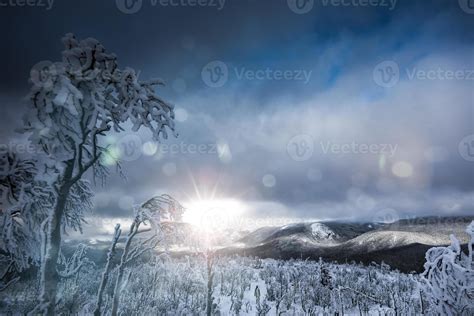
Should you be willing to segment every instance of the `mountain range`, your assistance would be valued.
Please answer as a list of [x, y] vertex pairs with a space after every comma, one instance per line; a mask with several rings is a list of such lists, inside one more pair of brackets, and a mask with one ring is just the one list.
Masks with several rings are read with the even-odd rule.
[[[222, 238], [224, 246], [219, 247], [216, 252], [221, 255], [232, 255], [253, 256], [262, 258], [285, 259], [298, 259], [323, 260], [342, 263], [349, 262], [368, 264], [383, 262], [403, 272], [422, 272], [426, 251], [435, 246], [441, 246], [450, 244], [450, 234], [454, 234], [466, 248], [469, 238], [465, 231], [467, 226], [474, 220], [474, 216], [470, 217], [426, 217], [400, 220], [391, 224], [377, 223], [360, 223], [336, 221], [330, 221], [299, 223], [276, 227], [263, 227], [251, 232], [230, 233]], [[88, 242], [88, 256], [95, 262], [101, 264], [105, 262], [109, 241], [93, 240]], [[181, 223], [178, 230], [189, 237], [194, 234], [196, 228], [189, 224]], [[80, 240], [66, 242], [63, 248], [65, 254], [70, 255], [78, 243], [85, 242]], [[185, 247], [180, 250], [170, 250], [169, 253], [174, 256], [191, 255], [196, 252]], [[117, 252], [121, 252], [123, 240], [117, 246]], [[119, 260], [118, 254], [113, 261]]]
[[293, 224], [280, 227], [267, 227], [261, 228], [246, 235], [230, 246], [218, 250], [223, 254], [234, 254], [254, 256], [264, 258], [287, 259], [322, 259], [340, 262], [360, 262], [366, 264], [383, 262], [403, 272], [422, 271], [426, 251], [433, 246], [449, 245], [450, 241], [449, 235], [454, 234], [464, 244], [468, 244], [468, 236], [465, 232], [466, 226], [473, 221], [474, 217], [424, 217], [419, 218], [400, 220], [391, 224], [375, 223], [351, 223], [335, 221], [304, 223]]

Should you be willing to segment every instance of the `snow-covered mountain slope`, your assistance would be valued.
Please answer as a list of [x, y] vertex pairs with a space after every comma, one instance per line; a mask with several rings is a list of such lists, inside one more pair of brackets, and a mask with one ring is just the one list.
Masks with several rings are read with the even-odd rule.
[[321, 223], [302, 223], [298, 224], [292, 224], [281, 227], [275, 231], [262, 242], [270, 242], [274, 240], [290, 240], [296, 242], [300, 241], [304, 243], [313, 243], [322, 245], [334, 243], [337, 236], [330, 228], [325, 225]]
[[437, 236], [428, 235], [427, 233], [395, 231], [375, 231], [373, 232], [369, 232], [359, 236], [340, 245], [340, 246], [353, 253], [368, 252], [391, 249], [405, 246], [413, 244], [420, 244], [434, 246], [438, 245], [449, 244], [449, 239]]
[[267, 227], [256, 230], [238, 241], [240, 243], [249, 246], [255, 246], [280, 240], [282, 241], [296, 243], [300, 240], [303, 244], [310, 243], [322, 246], [337, 244], [351, 239], [366, 232], [373, 230], [376, 226], [369, 224], [346, 223], [334, 222], [314, 222], [312, 223], [301, 223], [291, 224], [279, 227]]
[[449, 244], [449, 234], [454, 233], [464, 244], [466, 239], [464, 229], [474, 218], [470, 217], [453, 217], [449, 218], [417, 218], [409, 220], [404, 220], [391, 224], [369, 223], [364, 224], [358, 223], [324, 222], [292, 224], [280, 227], [261, 229], [241, 239], [240, 249], [230, 247], [221, 251], [228, 254], [238, 253], [265, 258], [277, 258], [281, 259], [300, 258], [307, 258], [318, 259], [319, 257], [340, 262], [353, 261], [369, 263], [384, 261], [401, 270], [408, 271], [422, 269], [425, 254], [428, 249], [433, 246]]
[[443, 238], [449, 242], [449, 235], [452, 234], [456, 235], [459, 240], [463, 243], [468, 243], [469, 237], [465, 231], [468, 224], [474, 220], [474, 216], [460, 216], [456, 217], [426, 217], [410, 219], [404, 219], [388, 225], [384, 225], [383, 230], [392, 231], [399, 231], [425, 233], [431, 236]]
[[310, 225], [311, 233], [312, 237], [319, 240], [327, 240], [332, 241], [338, 238], [339, 236], [327, 226], [321, 223], [314, 223]]
[[260, 244], [266, 240], [274, 233], [279, 229], [281, 228], [278, 227], [265, 227], [257, 229], [253, 232], [250, 233], [239, 240], [237, 241], [242, 244], [252, 246]]

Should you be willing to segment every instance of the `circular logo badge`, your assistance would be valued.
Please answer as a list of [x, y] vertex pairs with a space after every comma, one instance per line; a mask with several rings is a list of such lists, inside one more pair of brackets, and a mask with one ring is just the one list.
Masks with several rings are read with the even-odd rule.
[[474, 0], [459, 0], [459, 4], [462, 10], [467, 13], [470, 14], [474, 14]]
[[291, 11], [292, 10], [294, 13], [299, 14], [305, 14], [309, 12], [313, 9], [314, 5], [314, 0], [288, 0], [288, 5]]
[[389, 224], [391, 228], [396, 228], [400, 219], [399, 215], [398, 214], [395, 210], [391, 209], [385, 209], [378, 212], [374, 215], [373, 220], [374, 223], [385, 224]]
[[399, 83], [400, 77], [400, 70], [399, 66], [396, 62], [392, 61], [385, 61], [378, 64], [375, 68], [373, 72], [373, 78], [376, 84], [380, 86], [385, 88], [389, 88], [393, 87]]
[[469, 135], [467, 136], [459, 143], [458, 150], [462, 158], [470, 162], [474, 162], [474, 133], [473, 135]]
[[291, 138], [287, 145], [287, 152], [290, 157], [294, 160], [300, 162], [309, 160], [312, 156], [314, 152], [314, 141], [313, 137], [309, 135], [301, 134]]
[[140, 137], [134, 134], [128, 134], [118, 140], [116, 144], [116, 147], [118, 151], [118, 159], [124, 161], [134, 161], [140, 158], [142, 154], [142, 147], [143, 145]]
[[37, 87], [46, 89], [50, 89], [54, 86], [54, 82], [55, 82], [58, 75], [58, 69], [56, 65], [50, 61], [41, 61], [33, 66], [30, 72], [30, 79], [33, 84]]
[[143, 4], [143, 0], [116, 0], [116, 5], [118, 9], [122, 12], [126, 14], [134, 14], [141, 10]]
[[224, 86], [228, 80], [229, 74], [228, 67], [224, 62], [220, 61], [212, 61], [203, 67], [201, 74], [202, 79], [204, 83], [208, 86], [212, 88], [216, 88]]

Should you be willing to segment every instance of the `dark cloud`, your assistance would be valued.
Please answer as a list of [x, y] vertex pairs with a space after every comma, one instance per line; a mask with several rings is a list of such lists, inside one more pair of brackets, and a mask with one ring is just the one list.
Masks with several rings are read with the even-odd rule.
[[[112, 217], [127, 217], [130, 213], [130, 203], [142, 201], [154, 193], [169, 192], [186, 201], [203, 197], [236, 198], [247, 201], [249, 217], [275, 216], [301, 218], [367, 218], [390, 207], [401, 215], [469, 213], [474, 206], [474, 164], [461, 158], [457, 148], [463, 136], [474, 134], [472, 80], [424, 80], [409, 78], [412, 71], [447, 70], [473, 71], [474, 20], [458, 6], [457, 1], [398, 1], [395, 9], [324, 7], [318, 0], [311, 14], [299, 15], [289, 10], [286, 1], [227, 1], [224, 8], [153, 7], [145, 0], [142, 11], [131, 15], [121, 13], [113, 1], [54, 2], [53, 9], [0, 7], [0, 25], [3, 31], [0, 55], [0, 99], [2, 103], [1, 134], [6, 143], [11, 140], [13, 127], [18, 124], [22, 110], [21, 99], [27, 92], [29, 69], [38, 61], [60, 59], [61, 35], [71, 31], [81, 37], [95, 37], [119, 56], [121, 65], [139, 68], [144, 78], [159, 76], [168, 82], [167, 88], [159, 90], [181, 110], [178, 139], [171, 139], [163, 144], [181, 146], [178, 153], [142, 157], [124, 165], [128, 178], [126, 182], [114, 174], [105, 188], [98, 188], [96, 215]], [[354, 143], [398, 146], [394, 155], [324, 153], [323, 145], [329, 142], [341, 145]], [[278, 70], [303, 71], [311, 75], [307, 83], [297, 80], [257, 80], [239, 79], [238, 75], [242, 70]], [[204, 65], [213, 60], [224, 61], [229, 68], [229, 81], [221, 88], [209, 88], [201, 80], [201, 71]], [[378, 87], [373, 80], [374, 66], [385, 60], [397, 61], [401, 72], [400, 82], [392, 88]], [[286, 152], [289, 140], [300, 134], [310, 135], [314, 140], [314, 153], [308, 161], [297, 162]], [[206, 152], [192, 153], [189, 146], [204, 146]], [[149, 135], [140, 132], [140, 142], [149, 142]], [[412, 170], [407, 178], [400, 177], [405, 171], [407, 163]]]

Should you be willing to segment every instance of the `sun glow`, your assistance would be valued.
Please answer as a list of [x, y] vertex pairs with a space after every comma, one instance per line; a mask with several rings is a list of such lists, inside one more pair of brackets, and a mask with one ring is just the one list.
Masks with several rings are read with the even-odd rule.
[[245, 211], [245, 205], [241, 202], [235, 199], [217, 199], [215, 200], [195, 200], [185, 204], [186, 211], [183, 217], [184, 221], [191, 224], [201, 230], [209, 232], [218, 230], [222, 230], [230, 228], [234, 228], [239, 225], [239, 222]]

